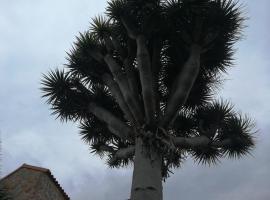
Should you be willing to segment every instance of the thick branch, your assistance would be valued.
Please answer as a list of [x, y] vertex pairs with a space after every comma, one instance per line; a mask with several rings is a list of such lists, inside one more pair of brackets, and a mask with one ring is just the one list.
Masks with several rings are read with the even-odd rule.
[[159, 100], [160, 100], [158, 89], [159, 73], [161, 65], [160, 56], [161, 51], [162, 47], [162, 41], [159, 39], [154, 39], [152, 55], [152, 61], [151, 66], [152, 64], [152, 69], [154, 89], [154, 93], [155, 97], [154, 98], [156, 101], [156, 108], [157, 116], [158, 120], [159, 120], [161, 113], [160, 104]]
[[146, 41], [145, 37], [143, 35], [139, 35], [135, 28], [131, 24], [128, 19], [122, 17], [121, 20], [123, 24], [126, 29], [128, 36], [132, 39], [136, 40], [137, 46], [137, 57], [138, 67], [140, 74], [140, 78], [142, 89], [142, 93], [143, 99], [146, 118], [147, 123], [149, 124], [153, 124], [155, 119], [155, 117], [156, 111], [155, 113], [156, 106], [153, 83], [153, 76], [151, 68], [151, 61], [149, 53], [147, 48]]
[[118, 84], [126, 102], [128, 104], [129, 108], [132, 113], [134, 117], [139, 123], [141, 122], [143, 118], [141, 110], [138, 104], [135, 100], [135, 97], [131, 94], [127, 79], [121, 68], [121, 66], [117, 64], [111, 55], [107, 54], [104, 58], [105, 61], [109, 67], [115, 79]]
[[183, 68], [178, 75], [176, 80], [172, 87], [174, 87], [171, 93], [172, 93], [167, 103], [167, 105], [164, 118], [163, 118], [161, 123], [163, 127], [167, 127], [168, 126], [172, 123], [175, 116], [179, 108], [184, 105], [187, 99], [195, 81], [198, 75], [200, 66], [200, 56], [201, 50], [200, 46], [199, 46], [195, 44], [191, 46], [191, 50], [190, 55], [188, 59], [184, 65]]
[[125, 70], [129, 84], [129, 86], [131, 90], [134, 95], [138, 100], [139, 102], [139, 96], [138, 98], [139, 93], [138, 91], [139, 83], [136, 74], [135, 69], [133, 65], [134, 59], [136, 55], [136, 47], [133, 47], [133, 46], [130, 40], [127, 43], [128, 53], [127, 57], [123, 60]]
[[135, 153], [135, 146], [129, 146], [129, 147], [121, 149], [117, 151], [114, 157], [117, 159], [118, 159], [128, 158], [134, 155]]
[[136, 47], [134, 51], [134, 49], [132, 45], [130, 40], [127, 41], [127, 52], [123, 49], [119, 41], [116, 37], [112, 36], [112, 40], [111, 40], [115, 49], [117, 50], [123, 63], [126, 76], [128, 83], [129, 88], [132, 95], [135, 99], [141, 109], [140, 101], [139, 101], [138, 82], [137, 78], [133, 64], [136, 53]]
[[135, 69], [133, 67], [133, 59], [131, 57], [127, 57], [124, 61], [124, 66], [128, 81], [129, 87], [131, 91], [131, 92], [136, 99], [140, 99], [138, 97], [139, 94], [138, 87], [139, 86], [138, 81], [136, 75]]
[[112, 42], [114, 47], [118, 52], [123, 63], [126, 74], [127, 79], [129, 84], [129, 87], [131, 91], [133, 96], [138, 96], [138, 83], [133, 65], [134, 59], [136, 54], [136, 50], [133, 48], [130, 40], [127, 41], [127, 52], [124, 50], [119, 41], [116, 37], [112, 36]]
[[175, 146], [182, 148], [187, 148], [204, 147], [206, 146], [210, 143], [210, 139], [205, 136], [199, 136], [197, 137], [187, 138], [183, 137], [179, 137], [173, 138], [173, 143], [174, 141]]
[[113, 79], [110, 74], [104, 74], [102, 77], [102, 79], [107, 86], [108, 86], [110, 91], [118, 103], [121, 109], [125, 115], [126, 119], [132, 123], [136, 123], [136, 122], [128, 106], [125, 101], [120, 89], [116, 82]]
[[91, 56], [99, 62], [103, 63], [104, 60], [106, 64], [107, 64], [115, 79], [118, 85], [127, 104], [133, 116], [138, 123], [141, 123], [143, 119], [142, 111], [141, 111], [140, 107], [133, 96], [132, 95], [128, 84], [127, 79], [121, 68], [121, 66], [116, 63], [116, 62], [110, 54], [108, 54], [104, 57], [98, 49], [94, 49], [90, 51]]
[[146, 119], [148, 124], [154, 124], [156, 103], [154, 97], [155, 97], [154, 93], [153, 76], [151, 68], [151, 61], [149, 53], [147, 48], [145, 36], [141, 35], [136, 38], [137, 46], [137, 57], [138, 67], [140, 74], [140, 79], [142, 88], [142, 92], [144, 104]]
[[117, 51], [119, 54], [121, 59], [124, 60], [125, 56], [126, 58], [126, 53], [121, 45], [119, 40], [114, 36], [112, 36], [112, 43], [114, 47]]
[[125, 139], [127, 139], [134, 136], [134, 134], [131, 128], [122, 121], [116, 117], [111, 113], [103, 108], [99, 106], [94, 103], [90, 103], [88, 107], [89, 111], [93, 114], [100, 120], [106, 123], [110, 131], [112, 131], [112, 133], [120, 138]]
[[201, 16], [197, 16], [195, 20], [196, 20], [194, 29], [193, 30], [193, 34], [192, 32], [193, 37], [193, 41], [198, 42], [199, 42], [201, 35], [203, 25], [204, 21], [202, 17]]
[[217, 148], [221, 148], [230, 146], [232, 142], [231, 141], [230, 139], [226, 139], [221, 141], [215, 141], [211, 142], [211, 141], [208, 137], [204, 136], [196, 136], [198, 137], [187, 138], [183, 137], [179, 137], [173, 138], [173, 141], [176, 147], [183, 148], [201, 148], [209, 146], [209, 145]]
[[135, 40], [137, 38], [138, 34], [135, 28], [129, 20], [123, 17], [121, 17], [121, 19], [122, 23], [127, 31], [127, 33], [130, 38]]
[[126, 148], [122, 148], [116, 151], [115, 150], [114, 148], [108, 145], [102, 145], [99, 147], [99, 151], [100, 150], [105, 152], [114, 153], [114, 159], [123, 159], [128, 158], [132, 156], [134, 156], [135, 152], [135, 146], [133, 146], [133, 145]]
[[100, 151], [109, 152], [114, 152], [114, 148], [108, 145], [101, 145], [99, 148]]
[[231, 139], [225, 139], [221, 141], [215, 141], [211, 143], [211, 146], [213, 146], [217, 148], [225, 148], [226, 146], [226, 148], [230, 147], [233, 143]]
[[110, 34], [105, 34], [104, 39], [106, 46], [107, 52], [112, 53], [114, 48], [113, 42], [112, 41], [109, 35]]

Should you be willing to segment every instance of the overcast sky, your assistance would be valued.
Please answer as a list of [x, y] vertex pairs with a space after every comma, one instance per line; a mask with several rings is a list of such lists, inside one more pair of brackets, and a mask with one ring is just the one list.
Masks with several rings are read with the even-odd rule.
[[[102, 160], [90, 154], [88, 148], [80, 139], [76, 125], [69, 123], [62, 124], [50, 114], [49, 106], [45, 104], [45, 100], [41, 99], [40, 84], [41, 75], [52, 68], [62, 67], [65, 62], [66, 54], [79, 31], [87, 30], [92, 17], [105, 11], [106, 0], [0, 0], [0, 114], [0, 127], [2, 143], [2, 175], [6, 175], [24, 163], [49, 168], [68, 194], [74, 200], [123, 200], [128, 198], [131, 184], [131, 169], [112, 170], [107, 167]], [[240, 0], [245, 6], [246, 14], [250, 19], [245, 23], [249, 26], [245, 29], [245, 39], [236, 45], [238, 50], [235, 56], [235, 66], [231, 69], [226, 77], [227, 81], [218, 95], [233, 102], [239, 111], [246, 113], [256, 121], [259, 131], [257, 135], [257, 145], [252, 155], [239, 160], [223, 160], [219, 165], [211, 167], [198, 165], [191, 160], [189, 160], [169, 178], [164, 186], [164, 200], [177, 200], [181, 199], [192, 200], [199, 198], [203, 200], [268, 200], [270, 196], [270, 125], [269, 121], [270, 111], [270, 59], [269, 55], [270, 49], [270, 27], [269, 0], [250, 1], [246, 0]]]

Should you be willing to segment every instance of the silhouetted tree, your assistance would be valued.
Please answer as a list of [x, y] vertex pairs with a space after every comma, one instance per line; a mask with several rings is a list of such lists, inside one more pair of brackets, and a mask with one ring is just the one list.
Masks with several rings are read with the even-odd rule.
[[254, 146], [252, 124], [248, 118], [235, 112], [231, 104], [222, 100], [217, 101], [213, 99], [215, 90], [221, 81], [220, 77], [232, 63], [233, 44], [240, 38], [243, 18], [238, 4], [230, 0], [111, 0], [108, 4], [105, 16], [99, 16], [93, 19], [90, 29], [84, 33], [80, 33], [72, 49], [68, 55], [68, 62], [63, 70], [56, 70], [44, 75], [42, 89], [54, 113], [63, 120], [79, 121], [80, 125], [82, 138], [91, 146], [92, 152], [107, 158], [107, 164], [112, 167], [121, 167], [134, 162], [134, 168], [131, 193], [131, 200], [162, 200], [162, 179], [166, 179], [173, 168], [178, 168], [188, 155], [192, 156], [199, 163], [213, 164], [223, 157], [237, 158], [248, 153]]

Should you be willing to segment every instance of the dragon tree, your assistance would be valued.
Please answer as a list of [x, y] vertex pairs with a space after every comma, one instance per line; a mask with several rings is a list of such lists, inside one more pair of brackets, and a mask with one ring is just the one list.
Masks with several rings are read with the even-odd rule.
[[234, 110], [232, 104], [225, 100], [215, 98], [217, 90], [222, 82], [222, 76], [233, 63], [234, 44], [241, 38], [244, 18], [241, 7], [237, 2], [230, 0], [109, 0], [105, 15], [94, 17], [88, 30], [79, 34], [67, 57], [67, 64], [61, 69], [52, 70], [43, 76], [42, 83], [43, 95], [51, 106], [53, 113], [63, 121], [71, 120], [78, 122], [82, 139], [91, 147], [91, 152], [100, 155], [110, 167], [123, 167], [130, 164], [134, 165], [130, 199], [135, 200], [163, 200], [162, 184], [175, 168], [179, 167], [188, 156], [192, 157], [196, 161], [203, 164], [216, 164], [222, 157], [238, 158], [251, 152], [254, 146], [254, 137], [253, 124], [249, 118]]

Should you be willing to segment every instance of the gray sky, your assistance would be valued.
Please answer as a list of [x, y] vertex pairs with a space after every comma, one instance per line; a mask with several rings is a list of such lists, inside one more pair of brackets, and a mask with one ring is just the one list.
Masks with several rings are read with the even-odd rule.
[[[87, 30], [91, 17], [104, 12], [106, 0], [56, 0], [0, 0], [0, 83], [1, 87], [0, 100], [0, 127], [2, 142], [2, 175], [5, 175], [24, 163], [49, 168], [73, 200], [95, 199], [100, 200], [123, 200], [128, 198], [131, 184], [131, 169], [112, 170], [107, 167], [102, 160], [90, 154], [86, 145], [81, 141], [75, 124], [69, 123], [62, 124], [51, 115], [49, 108], [41, 98], [40, 85], [40, 80], [42, 73], [46, 73], [50, 68], [61, 67], [65, 62], [66, 54], [79, 31]], [[270, 0], [251, 1], [241, 0], [246, 6], [246, 14], [250, 19], [245, 23], [249, 26], [245, 29], [245, 39], [236, 45], [238, 50], [235, 56], [235, 67], [231, 69], [226, 77], [227, 81], [220, 92], [220, 96], [233, 102], [236, 108], [252, 117], [256, 121], [259, 132], [257, 136], [257, 147], [252, 155], [239, 160], [223, 160], [219, 165], [211, 167], [198, 165], [191, 160], [189, 160], [169, 178], [164, 186], [164, 199], [176, 200], [180, 199], [191, 200], [199, 198], [203, 200], [252, 200], [256, 199], [265, 200], [270, 199], [270, 158], [269, 154], [270, 150], [270, 125], [269, 121], [270, 105], [270, 60], [269, 56], [270, 48], [269, 26], [270, 16], [268, 12], [270, 5]]]

